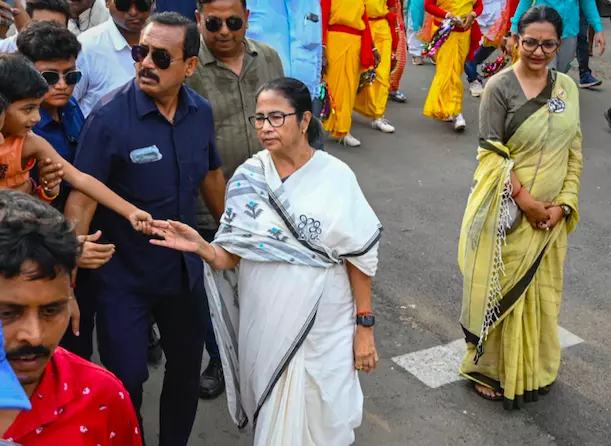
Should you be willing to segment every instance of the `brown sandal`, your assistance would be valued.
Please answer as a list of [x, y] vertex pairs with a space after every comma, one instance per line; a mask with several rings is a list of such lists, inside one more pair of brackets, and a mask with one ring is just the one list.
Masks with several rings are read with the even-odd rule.
[[485, 394], [478, 390], [477, 385], [474, 385], [474, 389], [477, 394], [481, 397], [487, 400], [492, 401], [503, 401], [504, 397], [501, 395], [496, 395], [492, 397]]

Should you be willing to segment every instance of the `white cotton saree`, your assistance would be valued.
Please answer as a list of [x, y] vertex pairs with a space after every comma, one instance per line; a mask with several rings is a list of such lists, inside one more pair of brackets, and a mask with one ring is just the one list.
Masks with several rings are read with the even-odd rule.
[[254, 428], [256, 446], [344, 446], [354, 442], [354, 430], [361, 423], [363, 398], [353, 361], [354, 303], [344, 260], [349, 261], [368, 276], [375, 276], [381, 226], [359, 187], [353, 172], [344, 163], [324, 152], [317, 151], [311, 160], [283, 182], [278, 175], [269, 152], [264, 150], [243, 164], [228, 183], [225, 213], [214, 243], [241, 258], [238, 268], [232, 271], [217, 272], [205, 265], [206, 287], [216, 336], [219, 343], [226, 380], [229, 411], [237, 426]]

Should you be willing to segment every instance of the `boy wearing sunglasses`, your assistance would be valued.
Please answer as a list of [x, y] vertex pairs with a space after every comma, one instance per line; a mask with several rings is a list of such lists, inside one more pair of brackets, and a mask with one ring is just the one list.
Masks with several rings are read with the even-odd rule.
[[[84, 123], [84, 117], [78, 104], [72, 96], [75, 87], [81, 78], [81, 72], [76, 69], [76, 59], [80, 51], [81, 46], [74, 34], [64, 27], [54, 22], [31, 22], [19, 35], [17, 41], [18, 51], [32, 62], [50, 87], [44, 97], [40, 109], [40, 121], [34, 126], [33, 131], [48, 141], [58, 153], [67, 161], [73, 163], [77, 142]], [[59, 196], [53, 202], [53, 206], [62, 211], [71, 186], [63, 181]]]

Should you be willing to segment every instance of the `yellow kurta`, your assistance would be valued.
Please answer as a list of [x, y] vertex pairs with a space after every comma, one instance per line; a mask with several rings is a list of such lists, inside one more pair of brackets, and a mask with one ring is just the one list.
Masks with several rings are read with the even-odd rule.
[[[428, 96], [424, 106], [423, 114], [428, 117], [440, 120], [445, 120], [458, 115], [462, 112], [462, 106], [464, 86], [461, 78], [464, 71], [464, 65], [469, 52], [471, 41], [471, 31], [452, 32], [445, 43], [437, 50], [436, 61], [436, 73], [430, 88]], [[466, 16], [472, 12], [476, 0], [438, 0], [437, 5], [442, 9], [449, 12], [458, 17]], [[432, 31], [436, 32], [436, 26]]]
[[[461, 323], [468, 336], [467, 352], [460, 368], [461, 375], [503, 394], [507, 408], [520, 407], [525, 402], [536, 400], [540, 390], [555, 381], [560, 364], [560, 346], [558, 332], [558, 317], [562, 296], [563, 266], [566, 255], [568, 234], [574, 229], [579, 219], [578, 198], [582, 159], [582, 138], [579, 121], [579, 94], [574, 82], [567, 75], [559, 74], [550, 96], [554, 101], [564, 103], [565, 108], [559, 112], [550, 112], [545, 97], [538, 98], [541, 107], [525, 113], [530, 104], [523, 105], [516, 113], [514, 119], [521, 114], [519, 126], [505, 143], [489, 140], [479, 148], [479, 166], [474, 175], [474, 184], [464, 217], [459, 244], [459, 265], [464, 277]], [[501, 219], [509, 199], [506, 185], [512, 170], [535, 199], [569, 206], [573, 211], [569, 218], [561, 221], [550, 231], [532, 229], [524, 215], [516, 231], [503, 235]], [[482, 101], [490, 94], [488, 85]]]
[[[340, 32], [328, 31], [326, 53], [328, 64], [325, 80], [328, 84], [330, 93], [334, 101], [335, 109], [328, 120], [324, 122], [324, 128], [336, 138], [341, 138], [350, 132], [352, 121], [352, 113], [355, 103], [361, 71], [360, 53], [361, 49], [361, 36]], [[347, 26], [361, 31], [365, 29], [365, 25], [362, 19], [365, 9], [363, 0], [332, 0], [329, 26], [340, 25]]]
[[367, 14], [370, 20], [370, 25], [374, 44], [380, 56], [380, 63], [376, 70], [376, 79], [373, 85], [365, 87], [357, 97], [355, 108], [357, 112], [365, 116], [375, 119], [383, 117], [387, 106], [390, 83], [390, 77], [392, 58], [392, 38], [391, 29], [385, 17], [389, 11], [385, 0], [365, 0]]

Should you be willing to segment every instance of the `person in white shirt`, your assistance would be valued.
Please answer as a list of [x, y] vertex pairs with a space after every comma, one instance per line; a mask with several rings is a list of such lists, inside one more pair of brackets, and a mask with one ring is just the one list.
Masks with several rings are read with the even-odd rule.
[[87, 30], [103, 23], [107, 21], [110, 17], [109, 11], [105, 4], [104, 0], [69, 0], [70, 7], [73, 19], [70, 22], [68, 28], [73, 34], [78, 35]]
[[131, 47], [139, 42], [140, 33], [151, 13], [152, 0], [107, 0], [106, 4], [112, 17], [102, 24], [88, 30], [78, 36], [82, 46], [82, 50], [77, 61], [77, 66], [84, 75], [75, 89], [74, 94], [86, 118], [102, 97], [124, 84], [135, 77], [134, 62], [131, 55]]
[[[54, 21], [64, 26], [68, 26], [68, 24], [71, 14], [67, 0], [27, 0], [25, 10], [31, 20], [44, 21]], [[15, 34], [0, 41], [0, 53], [13, 53], [18, 51], [16, 42], [17, 34]]]

